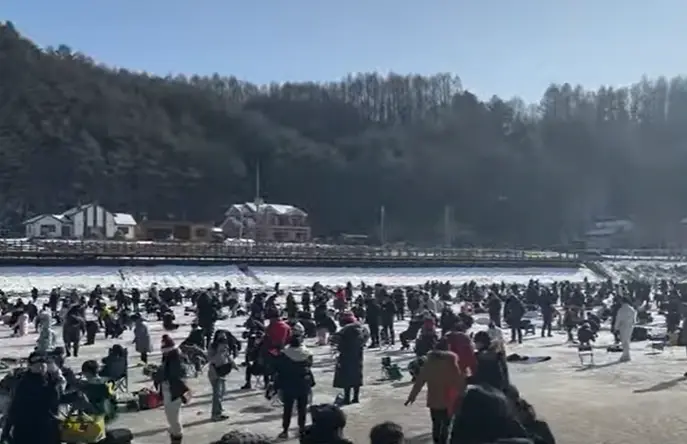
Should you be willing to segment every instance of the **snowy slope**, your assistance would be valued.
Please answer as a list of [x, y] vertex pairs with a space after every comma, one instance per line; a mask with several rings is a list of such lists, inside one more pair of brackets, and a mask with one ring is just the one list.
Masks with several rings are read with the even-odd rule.
[[627, 280], [634, 279], [643, 279], [651, 281], [663, 279], [681, 281], [687, 280], [687, 262], [646, 260], [615, 260], [611, 261], [605, 261], [601, 264], [615, 280], [623, 279]]
[[542, 282], [567, 280], [579, 282], [586, 277], [592, 281], [599, 278], [587, 269], [525, 268], [521, 269], [505, 268], [310, 268], [288, 267], [251, 267], [249, 273], [244, 273], [235, 266], [155, 266], [147, 267], [0, 267], [0, 289], [6, 292], [28, 292], [33, 286], [42, 291], [48, 291], [57, 286], [67, 289], [73, 288], [89, 291], [97, 285], [105, 286], [149, 288], [155, 282], [161, 286], [198, 288], [212, 286], [214, 282], [222, 283], [227, 280], [238, 287], [271, 287], [279, 281], [282, 288], [311, 286], [316, 280], [328, 286], [343, 285], [349, 280], [356, 286], [362, 281], [369, 284], [378, 283], [403, 286], [420, 284], [430, 280], [450, 281], [456, 285], [472, 280], [482, 283], [499, 281], [525, 283], [530, 279], [538, 279]]

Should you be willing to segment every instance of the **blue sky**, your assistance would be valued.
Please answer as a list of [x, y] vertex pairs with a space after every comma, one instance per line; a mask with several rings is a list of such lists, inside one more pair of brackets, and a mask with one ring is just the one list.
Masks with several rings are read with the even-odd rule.
[[548, 83], [568, 81], [596, 89], [600, 84], [625, 85], [639, 80], [644, 73], [651, 77], [687, 73], [687, 59], [682, 52], [687, 41], [687, 1], [683, 0], [517, 0], [349, 0], [344, 2], [329, 0], [2, 0], [0, 20], [11, 20], [21, 32], [42, 46], [65, 44], [103, 63], [163, 75], [170, 73], [232, 75], [257, 83], [303, 80], [332, 81], [352, 72], [372, 71], [428, 74], [448, 71], [460, 76], [466, 88], [485, 98], [495, 93], [505, 98], [517, 95], [530, 102], [539, 100]]

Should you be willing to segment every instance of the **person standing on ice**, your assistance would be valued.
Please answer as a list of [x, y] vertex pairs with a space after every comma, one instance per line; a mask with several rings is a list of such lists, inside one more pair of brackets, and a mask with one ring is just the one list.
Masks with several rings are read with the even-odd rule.
[[636, 322], [636, 311], [631, 304], [627, 297], [623, 297], [620, 301], [620, 306], [616, 315], [615, 321], [613, 328], [618, 334], [622, 348], [622, 354], [620, 358], [621, 361], [630, 361], [630, 345], [632, 333]]
[[181, 406], [188, 401], [189, 391], [188, 387], [185, 382], [185, 374], [182, 363], [182, 357], [173, 339], [167, 335], [163, 335], [161, 340], [162, 362], [158, 375], [156, 375], [156, 383], [159, 383], [160, 390], [162, 397], [164, 410], [168, 426], [171, 444], [181, 444], [183, 439], [183, 427], [181, 421]]
[[35, 351], [41, 354], [45, 354], [54, 348], [56, 343], [56, 336], [51, 327], [51, 316], [46, 312], [42, 312], [37, 316], [38, 324], [38, 330], [39, 332], [36, 344]]
[[135, 322], [134, 325], [134, 339], [133, 343], [137, 352], [140, 354], [140, 358], [144, 365], [148, 363], [148, 355], [152, 350], [152, 345], [148, 327], [143, 317], [138, 313], [134, 315]]

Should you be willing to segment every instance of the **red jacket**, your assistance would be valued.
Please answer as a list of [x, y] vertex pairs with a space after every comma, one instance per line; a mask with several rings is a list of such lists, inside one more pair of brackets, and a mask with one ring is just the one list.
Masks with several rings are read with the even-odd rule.
[[461, 370], [465, 375], [475, 375], [477, 368], [477, 361], [470, 338], [465, 333], [459, 332], [451, 332], [445, 336], [449, 345], [449, 350], [456, 354], [458, 357], [458, 363]]
[[291, 328], [284, 320], [279, 320], [275, 321], [271, 321], [266, 329], [265, 334], [267, 341], [267, 348], [270, 352], [284, 348], [290, 339], [291, 335]]

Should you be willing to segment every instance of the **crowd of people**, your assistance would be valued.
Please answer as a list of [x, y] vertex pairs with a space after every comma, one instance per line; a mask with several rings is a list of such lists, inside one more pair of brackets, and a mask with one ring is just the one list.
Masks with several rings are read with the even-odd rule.
[[[289, 439], [294, 408], [301, 443], [345, 443], [345, 406], [358, 403], [363, 395], [365, 348], [399, 348], [415, 355], [408, 369], [414, 380], [405, 405], [413, 404], [424, 387], [434, 443], [485, 444], [499, 442], [550, 444], [556, 443], [548, 424], [539, 418], [509, 378], [505, 341], [522, 342], [523, 333], [532, 327], [526, 313], [538, 310], [542, 320], [540, 336], [549, 336], [556, 321], [572, 341], [589, 344], [607, 319], [623, 351], [621, 360], [630, 360], [630, 342], [636, 324], [645, 321], [653, 304], [667, 316], [668, 332], [681, 340], [682, 300], [687, 290], [664, 280], [653, 287], [643, 282], [559, 283], [544, 286], [533, 280], [526, 286], [504, 283], [481, 286], [469, 281], [454, 289], [449, 282], [428, 282], [420, 287], [397, 288], [362, 284], [357, 289], [350, 283], [340, 288], [330, 289], [316, 283], [299, 297], [276, 286], [271, 292], [238, 289], [227, 283], [202, 290], [150, 288], [147, 293], [96, 287], [90, 294], [51, 292], [43, 305], [35, 288], [27, 299], [11, 299], [0, 292], [0, 306], [6, 323], [17, 337], [32, 334], [31, 323], [37, 332], [36, 345], [21, 372], [12, 372], [11, 400], [6, 411], [0, 442], [57, 444], [62, 440], [60, 424], [56, 421], [60, 404], [75, 403], [74, 393], [86, 394], [84, 409], [114, 418], [107, 394], [93, 395], [95, 385], [116, 382], [126, 377], [129, 351], [116, 343], [101, 361], [86, 360], [78, 378], [66, 363], [69, 357], [78, 357], [82, 343], [93, 344], [98, 334], [119, 339], [128, 329], [133, 331], [133, 350], [150, 370], [164, 412], [171, 444], [181, 444], [184, 435], [182, 412], [191, 395], [188, 378], [205, 372], [212, 391], [211, 420], [231, 422], [223, 407], [227, 376], [242, 367], [246, 377], [242, 390], [253, 390], [257, 379], [268, 398], [279, 398], [284, 413], [278, 440]], [[312, 394], [318, 383], [313, 372], [314, 355], [305, 342], [311, 338], [315, 346], [331, 346], [336, 355], [333, 384], [342, 393], [333, 404], [311, 405]], [[189, 335], [177, 345], [170, 333], [163, 335], [159, 345], [162, 356], [160, 364], [149, 362], [154, 346], [147, 323], [158, 320], [168, 332], [178, 329], [174, 307], [182, 305], [196, 317]], [[401, 425], [386, 422], [373, 427], [368, 438], [372, 444], [395, 444], [405, 440]], [[271, 438], [236, 430], [224, 435], [217, 443], [275, 441]], [[244, 331], [240, 340], [229, 330], [217, 328], [218, 320], [245, 317]], [[104, 432], [98, 442], [118, 444], [132, 437]], [[473, 329], [475, 315], [484, 314], [490, 322], [485, 330]], [[395, 322], [407, 319], [407, 328], [397, 333]], [[56, 325], [61, 327], [62, 345], [58, 345]], [[510, 328], [510, 338], [504, 338], [503, 324]], [[7, 376], [0, 386], [11, 384]]]

